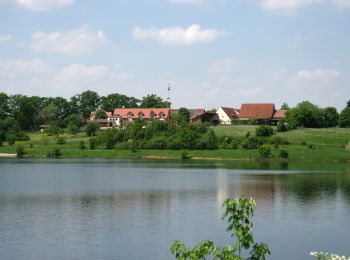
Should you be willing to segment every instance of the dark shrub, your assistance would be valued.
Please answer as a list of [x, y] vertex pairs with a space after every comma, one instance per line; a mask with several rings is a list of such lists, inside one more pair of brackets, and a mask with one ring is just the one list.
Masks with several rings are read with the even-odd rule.
[[269, 139], [269, 143], [275, 145], [288, 145], [290, 144], [287, 139], [283, 138], [279, 136], [274, 136]]
[[6, 135], [6, 140], [10, 146], [14, 145], [16, 141], [16, 135], [14, 133], [10, 132]]
[[24, 150], [24, 147], [20, 145], [21, 146], [17, 146], [16, 151], [18, 157], [21, 157], [25, 155], [26, 154]]
[[97, 143], [96, 138], [90, 138], [89, 140], [90, 148], [91, 150], [95, 150], [97, 147]]
[[260, 125], [262, 126], [257, 127], [255, 130], [257, 136], [265, 137], [272, 136], [273, 134], [273, 128], [270, 126], [264, 125]]
[[207, 135], [207, 147], [205, 147], [209, 150], [217, 149], [218, 147], [218, 140], [216, 135], [214, 131], [212, 130], [214, 129], [210, 129]]
[[309, 144], [308, 147], [310, 149], [316, 149], [316, 148], [313, 144]]
[[241, 144], [242, 148], [245, 149], [257, 149], [259, 146], [263, 144], [263, 141], [259, 138], [255, 136], [246, 136], [246, 137], [242, 139]]
[[95, 136], [97, 131], [98, 131], [100, 127], [99, 126], [97, 123], [90, 123], [86, 125], [85, 131], [88, 136]]
[[61, 156], [62, 155], [59, 148], [56, 147], [52, 149], [53, 150], [47, 153], [47, 157], [53, 158], [57, 158]]
[[283, 149], [281, 149], [279, 153], [279, 157], [285, 159], [287, 159], [289, 155], [288, 151], [287, 151]]
[[280, 121], [277, 123], [277, 132], [284, 132], [288, 131], [288, 127], [284, 120]]
[[264, 159], [270, 157], [271, 155], [271, 146], [267, 145], [261, 145], [259, 148], [259, 153], [261, 157], [262, 158]]
[[181, 159], [184, 160], [192, 158], [191, 157], [191, 155], [190, 157], [188, 151], [182, 151], [181, 154]]
[[57, 140], [57, 145], [62, 145], [66, 143], [66, 142], [65, 138], [61, 137], [60, 136]]
[[79, 150], [85, 150], [86, 149], [85, 142], [84, 141], [80, 141], [79, 146]]

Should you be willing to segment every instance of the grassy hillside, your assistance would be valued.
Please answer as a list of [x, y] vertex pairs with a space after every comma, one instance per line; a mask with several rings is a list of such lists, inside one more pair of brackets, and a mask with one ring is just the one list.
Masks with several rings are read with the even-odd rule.
[[[350, 129], [331, 128], [327, 129], [300, 129], [282, 133], [275, 133], [276, 136], [282, 137], [288, 140], [290, 144], [281, 146], [272, 149], [272, 157], [276, 159], [281, 148], [287, 150], [289, 154], [289, 161], [332, 162], [350, 162], [350, 149], [349, 145], [350, 139]], [[76, 136], [66, 133], [59, 136], [65, 138], [67, 144], [57, 145], [56, 137], [37, 132], [28, 134], [31, 140], [26, 142], [18, 142], [13, 146], [8, 146], [6, 142], [0, 149], [0, 153], [16, 153], [16, 146], [23, 145], [28, 157], [45, 157], [54, 147], [58, 147], [62, 153], [63, 157], [114, 158], [138, 158], [145, 157], [160, 158], [179, 159], [182, 155], [182, 151], [166, 150], [139, 150], [135, 151], [127, 150], [106, 150], [102, 147], [98, 147], [97, 150], [89, 150], [89, 139], [85, 133], [80, 133]], [[198, 159], [202, 158], [205, 159], [240, 160], [259, 159], [260, 157], [258, 150], [233, 149], [235, 150], [202, 150], [188, 151], [189, 155]], [[256, 126], [230, 126], [228, 127], [218, 126], [213, 128], [218, 136], [226, 135], [243, 136], [249, 131], [254, 133]], [[85, 142], [86, 150], [79, 150], [79, 144], [82, 140]]]

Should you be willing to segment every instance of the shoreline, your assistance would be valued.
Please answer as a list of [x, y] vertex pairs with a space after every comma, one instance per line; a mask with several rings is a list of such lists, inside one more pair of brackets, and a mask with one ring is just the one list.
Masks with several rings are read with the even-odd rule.
[[5, 153], [0, 153], [0, 158], [17, 158], [17, 154], [11, 154], [13, 153], [9, 154]]
[[[258, 162], [285, 163], [315, 163], [319, 161], [315, 159], [285, 159], [274, 157], [267, 158], [251, 157], [232, 158], [224, 157], [218, 157], [196, 156], [190, 156], [184, 159], [179, 156], [152, 155], [130, 154], [118, 155], [120, 156], [111, 154], [107, 156], [94, 153], [93, 155], [81, 154], [80, 155], [74, 154], [63, 154], [55, 159], [89, 159], [134, 159], [157, 160], [167, 160], [190, 161], [221, 161], [234, 162], [232, 161], [241, 162], [250, 162], [254, 163]], [[23, 156], [19, 157], [13, 153], [0, 153], [0, 158], [24, 158], [37, 159], [50, 158], [42, 154], [27, 154]], [[350, 159], [337, 158], [337, 159], [329, 160], [324, 163], [331, 163], [350, 164]]]

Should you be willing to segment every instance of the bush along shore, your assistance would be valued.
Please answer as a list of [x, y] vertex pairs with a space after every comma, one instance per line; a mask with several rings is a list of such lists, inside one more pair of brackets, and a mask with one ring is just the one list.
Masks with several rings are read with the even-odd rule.
[[279, 132], [277, 127], [265, 126], [234, 126], [224, 127], [220, 126], [212, 127], [205, 124], [194, 125], [186, 122], [174, 123], [168, 123], [161, 121], [153, 121], [149, 122], [138, 120], [132, 124], [125, 125], [123, 129], [115, 128], [101, 130], [96, 126], [87, 126], [84, 131], [73, 132], [67, 129], [56, 132], [49, 128], [44, 132], [21, 132], [18, 139], [1, 142], [0, 153], [7, 156], [10, 154], [22, 157], [47, 157], [56, 158], [60, 157], [75, 158], [139, 158], [162, 159], [202, 159], [225, 160], [251, 160], [293, 162], [303, 161], [318, 162], [350, 162], [350, 129], [344, 128], [325, 128], [319, 129], [305, 128]]

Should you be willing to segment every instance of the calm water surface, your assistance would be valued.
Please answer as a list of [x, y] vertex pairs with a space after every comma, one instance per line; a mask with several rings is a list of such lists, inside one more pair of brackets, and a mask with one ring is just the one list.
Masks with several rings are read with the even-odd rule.
[[[335, 252], [342, 255], [350, 255], [350, 168], [342, 166], [342, 170], [330, 171], [305, 171], [277, 170], [272, 167], [251, 165], [256, 170], [239, 170], [231, 165], [227, 167], [221, 163], [199, 162], [188, 163], [121, 160], [16, 160], [0, 159], [0, 259], [172, 259], [169, 246], [176, 238], [189, 245], [193, 245], [205, 239], [210, 239], [220, 245], [233, 243], [226, 230], [226, 223], [220, 220], [222, 212], [221, 205], [225, 198], [242, 196], [256, 198], [257, 204], [254, 219], [254, 234], [257, 241], [265, 241], [270, 247], [272, 254], [270, 259], [312, 259], [309, 255], [309, 251], [322, 251]], [[236, 168], [246, 168], [240, 164]]]

